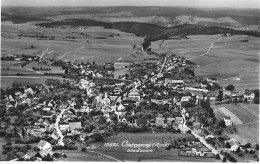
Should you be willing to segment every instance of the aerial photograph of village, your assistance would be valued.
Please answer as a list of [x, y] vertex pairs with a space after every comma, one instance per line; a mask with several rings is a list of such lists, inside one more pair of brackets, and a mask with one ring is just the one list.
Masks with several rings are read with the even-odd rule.
[[0, 118], [0, 161], [4, 161], [107, 162], [238, 162], [259, 162], [259, 99], [260, 19], [260, 0], [95, 0], [1, 0], [1, 65]]

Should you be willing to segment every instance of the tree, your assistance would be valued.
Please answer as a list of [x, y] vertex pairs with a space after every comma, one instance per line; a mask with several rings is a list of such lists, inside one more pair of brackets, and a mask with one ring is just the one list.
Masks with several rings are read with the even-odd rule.
[[234, 85], [230, 85], [232, 84], [228, 85], [225, 89], [229, 91], [233, 91], [235, 89]]
[[218, 159], [220, 159], [220, 155], [218, 154], [216, 154], [215, 158]]
[[34, 49], [35, 48], [34, 45], [29, 46], [32, 48], [30, 49]]
[[259, 144], [256, 144], [255, 149], [258, 150], [259, 150]]
[[69, 72], [67, 68], [65, 70], [65, 74], [69, 74], [67, 73]]
[[92, 136], [93, 140], [97, 142], [100, 141], [102, 141], [104, 139], [102, 135], [99, 133], [94, 133]]
[[225, 162], [227, 161], [227, 158], [225, 156], [222, 161]]
[[231, 146], [229, 142], [226, 142], [225, 146], [227, 147], [225, 148], [231, 148]]
[[219, 126], [223, 128], [226, 128], [226, 125], [224, 120], [223, 119], [221, 120], [220, 121], [218, 125]]
[[250, 148], [251, 147], [251, 143], [247, 143], [246, 145], [245, 143], [245, 148]]

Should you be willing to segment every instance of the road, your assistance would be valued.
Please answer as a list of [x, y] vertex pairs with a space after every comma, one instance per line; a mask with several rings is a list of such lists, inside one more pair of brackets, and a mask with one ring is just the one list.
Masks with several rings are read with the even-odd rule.
[[64, 135], [63, 137], [61, 130], [60, 132], [59, 123], [60, 119], [65, 111], [69, 110], [70, 108], [69, 106], [67, 109], [63, 109], [56, 119], [55, 126], [56, 131], [58, 134], [60, 138], [61, 139], [57, 142], [59, 143], [63, 143], [63, 141]]
[[121, 161], [115, 158], [102, 153], [96, 152], [97, 151], [85, 150], [89, 152], [98, 154], [112, 159], [118, 162], [124, 162], [122, 161]]
[[225, 157], [219, 153], [214, 147], [211, 146], [213, 145], [208, 144], [203, 137], [200, 136], [195, 132], [189, 128], [191, 132], [191, 133], [194, 137], [198, 138], [203, 145], [205, 145], [205, 147], [206, 147], [210, 150], [211, 150], [214, 155], [219, 154], [221, 159], [221, 160]]
[[61, 59], [62, 59], [67, 55], [73, 52], [75, 52], [82, 49], [86, 47], [87, 46], [84, 46], [80, 48], [73, 51], [70, 51], [61, 56], [60, 60]]
[[41, 60], [44, 55], [48, 50], [48, 47], [42, 54], [40, 57]]
[[222, 38], [222, 36], [219, 37], [219, 38], [212, 43], [206, 53], [193, 57], [189, 58], [186, 59], [192, 59], [202, 56], [207, 55], [210, 51], [214, 44], [216, 42]]
[[[160, 74], [163, 69], [164, 66], [167, 60], [167, 57], [165, 57], [164, 62], [162, 65], [160, 72], [156, 74], [152, 77], [150, 78], [148, 76], [148, 79], [140, 84], [135, 86], [136, 88], [142, 85], [148, 81], [150, 81], [150, 79], [156, 77], [159, 73]], [[124, 95], [128, 92], [134, 88], [132, 87], [124, 91], [123, 95]], [[117, 98], [115, 100], [113, 105], [116, 105], [117, 102], [119, 97], [121, 97], [121, 95], [117, 96]]]

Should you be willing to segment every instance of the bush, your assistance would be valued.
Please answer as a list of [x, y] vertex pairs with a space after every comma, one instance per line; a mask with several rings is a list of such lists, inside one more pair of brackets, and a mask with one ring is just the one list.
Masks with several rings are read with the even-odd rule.
[[215, 157], [216, 159], [220, 159], [220, 155], [218, 153]]
[[250, 150], [249, 152], [250, 154], [254, 154], [256, 152], [254, 150]]
[[247, 143], [246, 145], [245, 143], [245, 148], [250, 148], [251, 147], [251, 143]]
[[259, 150], [259, 144], [256, 144], [255, 149], [258, 150]]
[[237, 162], [237, 160], [232, 156], [230, 156], [229, 159], [229, 161], [233, 162]]
[[255, 158], [259, 157], [255, 154], [255, 155], [252, 156]]
[[225, 156], [222, 161], [225, 162], [227, 161], [227, 158]]
[[226, 142], [225, 146], [227, 147], [225, 148], [231, 148], [231, 146], [229, 142]]
[[241, 151], [240, 153], [239, 151], [238, 156], [243, 157], [244, 155]]
[[65, 154], [63, 154], [62, 157], [66, 158], [68, 156]]
[[55, 152], [54, 154], [53, 152], [53, 157], [55, 158], [59, 158], [60, 156], [60, 154]]
[[84, 147], [80, 150], [83, 152], [87, 151], [86, 150], [86, 148]]
[[15, 144], [24, 144], [25, 142], [25, 141], [21, 139], [17, 139], [15, 142]]
[[8, 145], [12, 146], [12, 143], [11, 142], [7, 142], [6, 145]]

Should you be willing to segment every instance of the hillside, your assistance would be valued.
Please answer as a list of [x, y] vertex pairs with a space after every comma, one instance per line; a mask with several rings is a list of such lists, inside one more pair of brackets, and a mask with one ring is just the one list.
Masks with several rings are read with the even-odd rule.
[[133, 33], [138, 36], [145, 36], [145, 41], [147, 42], [154, 41], [162, 39], [167, 39], [173, 36], [188, 35], [209, 35], [229, 33], [233, 35], [248, 35], [258, 37], [260, 36], [260, 33], [255, 31], [244, 31], [236, 30], [228, 28], [216, 27], [210, 27], [199, 25], [192, 25], [188, 24], [180, 25], [172, 27], [162, 27], [157, 25], [145, 23], [133, 22], [119, 22], [111, 23], [99, 21], [92, 20], [74, 19], [69, 19], [67, 20], [50, 22], [46, 23], [42, 23], [36, 24], [37, 26], [49, 28], [60, 26], [71, 26], [75, 27], [84, 26], [103, 26], [104, 28], [111, 29], [117, 29], [121, 31], [126, 32]]
[[[1, 13], [10, 15], [7, 17], [2, 17], [2, 19], [16, 23], [25, 23], [29, 21], [35, 21], [35, 19], [20, 19], [18, 22], [16, 18], [17, 16], [30, 17], [34, 17], [46, 19], [50, 19], [57, 20], [57, 17], [64, 16], [67, 20], [72, 16], [76, 16], [77, 18], [81, 18], [81, 16], [89, 16], [91, 15], [100, 18], [108, 19], [113, 18], [123, 18], [128, 21], [132, 18], [138, 18], [142, 17], [147, 18], [152, 16], [156, 16], [156, 19], [146, 23], [151, 23], [159, 25], [173, 26], [179, 24], [186, 22], [192, 24], [202, 24], [210, 26], [213, 22], [215, 26], [228, 27], [245, 27], [251, 25], [260, 25], [260, 10], [256, 9], [246, 9], [224, 8], [201, 8], [179, 7], [171, 7], [149, 6], [144, 6], [140, 7], [134, 6], [112, 6], [110, 7], [43, 7], [39, 8], [29, 7], [3, 7]], [[121, 15], [120, 13], [129, 13], [125, 15]]]

